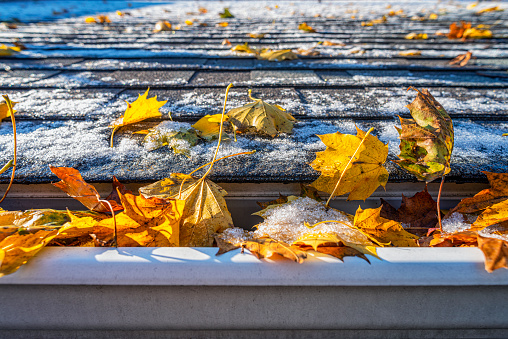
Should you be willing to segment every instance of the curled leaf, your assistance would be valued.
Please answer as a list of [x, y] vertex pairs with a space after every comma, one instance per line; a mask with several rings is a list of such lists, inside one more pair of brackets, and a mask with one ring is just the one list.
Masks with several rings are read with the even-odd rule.
[[418, 93], [416, 98], [411, 104], [407, 105], [413, 119], [406, 119], [399, 117], [401, 122], [401, 128], [397, 128], [401, 142], [399, 147], [401, 152], [398, 157], [402, 160], [395, 161], [398, 165], [414, 175], [420, 180], [424, 180], [430, 182], [450, 172], [450, 160], [453, 148], [454, 138], [454, 134], [452, 121], [450, 117], [444, 109], [426, 89], [419, 91], [415, 89]]
[[[192, 127], [197, 130], [200, 137], [209, 141], [218, 138], [220, 130], [221, 114], [217, 114], [213, 115], [206, 115], [197, 121]], [[230, 118], [227, 115], [223, 117], [225, 122]]]
[[253, 254], [260, 259], [269, 258], [275, 255], [279, 255], [298, 263], [302, 263], [307, 257], [307, 253], [301, 250], [296, 246], [291, 246], [283, 242], [279, 241], [266, 237], [262, 237], [249, 241], [243, 242], [241, 246], [249, 250]]

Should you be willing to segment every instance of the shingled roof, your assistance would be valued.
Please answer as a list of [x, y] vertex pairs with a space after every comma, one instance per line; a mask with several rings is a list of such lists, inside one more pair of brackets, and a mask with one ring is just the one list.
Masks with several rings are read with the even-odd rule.
[[[192, 148], [191, 157], [176, 155], [168, 148], [148, 152], [141, 144], [141, 137], [120, 131], [115, 138], [115, 148], [109, 148], [109, 123], [125, 112], [126, 101], [132, 102], [150, 86], [150, 93], [168, 102], [162, 109], [164, 119], [169, 119], [169, 111], [175, 121], [194, 122], [203, 115], [221, 113], [225, 87], [233, 82], [228, 108], [238, 107], [248, 101], [247, 90], [252, 89], [255, 96], [282, 106], [298, 120], [292, 134], [275, 137], [242, 136], [224, 143], [219, 155], [256, 150], [254, 155], [236, 157], [217, 164], [211, 178], [220, 182], [304, 182], [314, 180], [319, 175], [308, 164], [324, 146], [316, 135], [335, 132], [354, 133], [356, 125], [362, 129], [375, 128], [373, 133], [389, 146], [389, 160], [396, 160], [398, 152], [397, 116], [410, 117], [406, 106], [416, 95], [408, 87], [428, 88], [454, 119], [455, 145], [449, 182], [485, 182], [482, 171], [508, 172], [508, 140], [500, 135], [507, 131], [508, 95], [508, 13], [498, 11], [475, 15], [476, 10], [496, 4], [481, 4], [473, 11], [461, 6], [444, 5], [433, 2], [392, 2], [392, 10], [404, 9], [405, 16], [389, 16], [385, 24], [362, 26], [360, 22], [378, 18], [389, 11], [379, 2], [348, 5], [344, 3], [321, 4], [308, 2], [281, 3], [279, 9], [269, 2], [230, 2], [230, 10], [236, 18], [227, 19], [228, 27], [218, 27], [223, 2], [205, 2], [208, 14], [186, 14], [198, 10], [196, 2], [181, 2], [126, 10], [130, 15], [121, 17], [109, 12], [110, 24], [86, 24], [83, 17], [37, 22], [27, 22], [16, 29], [0, 31], [0, 43], [22, 42], [28, 48], [14, 57], [0, 58], [0, 92], [17, 101], [18, 159], [15, 183], [37, 183], [55, 181], [48, 165], [76, 167], [87, 181], [110, 182], [113, 175], [125, 182], [148, 182], [166, 177], [173, 172], [187, 172], [211, 160], [215, 144], [203, 142]], [[320, 55], [291, 61], [271, 62], [233, 53], [220, 43], [227, 38], [233, 45], [245, 42], [269, 48], [310, 48], [320, 41], [331, 40], [345, 45], [315, 47]], [[494, 38], [462, 41], [434, 35], [439, 30], [446, 32], [450, 24], [461, 20], [492, 26]], [[12, 158], [12, 129], [9, 122], [0, 124], [0, 160]], [[387, 161], [391, 181], [413, 181], [417, 179]], [[475, 58], [465, 67], [450, 66], [448, 62], [454, 57], [471, 50]], [[180, 30], [157, 33], [151, 31], [159, 19], [182, 25]], [[440, 14], [436, 20], [411, 20], [416, 14], [424, 18], [421, 9]], [[427, 40], [406, 40], [405, 35], [412, 32], [429, 34]], [[317, 33], [306, 33], [296, 28], [303, 21], [316, 29]], [[399, 51], [419, 50], [420, 56], [401, 57]], [[247, 37], [251, 32], [267, 33], [261, 40]], [[183, 24], [185, 19], [198, 19], [194, 25]], [[9, 182], [9, 173], [3, 173], [0, 182]], [[157, 121], [152, 121], [141, 126], [151, 126]]]

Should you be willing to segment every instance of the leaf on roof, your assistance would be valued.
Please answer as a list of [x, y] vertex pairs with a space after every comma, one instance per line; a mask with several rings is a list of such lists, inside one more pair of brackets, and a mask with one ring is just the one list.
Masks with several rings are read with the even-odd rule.
[[153, 32], [156, 33], [164, 31], [171, 31], [172, 29], [172, 25], [168, 21], [162, 20], [164, 21], [158, 21], [155, 25]]
[[234, 16], [229, 10], [229, 8], [224, 8], [223, 12], [218, 14], [222, 18], [234, 18]]
[[[197, 121], [192, 127], [198, 131], [198, 135], [202, 138], [208, 141], [218, 138], [220, 129], [221, 114], [216, 114], [214, 115], [206, 115]], [[224, 117], [224, 121], [227, 121], [229, 118], [226, 114]]]
[[397, 54], [400, 56], [420, 56], [422, 55], [421, 51], [415, 50], [411, 50], [407, 51], [402, 51]]
[[448, 65], [457, 65], [460, 67], [466, 66], [472, 56], [472, 52], [469, 51], [464, 54], [460, 54], [448, 63], [450, 64]]
[[111, 136], [111, 148], [113, 144], [113, 136], [116, 130], [124, 126], [131, 124], [137, 123], [150, 118], [159, 117], [163, 115], [158, 110], [168, 101], [157, 101], [157, 96], [147, 99], [149, 89], [142, 95], [140, 93], [138, 99], [132, 103], [127, 102], [127, 108], [123, 116], [120, 117], [113, 121], [109, 127], [113, 128]]
[[226, 114], [229, 116], [229, 121], [232, 125], [235, 131], [242, 133], [252, 133], [266, 135], [273, 137], [280, 133], [291, 133], [294, 124], [295, 118], [285, 111], [281, 106], [268, 104], [260, 99], [253, 98], [251, 95], [251, 90], [249, 90], [248, 95], [252, 102], [240, 107], [232, 109]]
[[262, 33], [250, 33], [246, 35], [249, 37], [255, 39], [260, 39], [264, 38], [266, 34]]
[[476, 12], [476, 14], [480, 15], [484, 13], [496, 11], [504, 11], [504, 9], [499, 6], [496, 6], [492, 7], [486, 8]]
[[[5, 101], [1, 101], [3, 102], [0, 102], [0, 121], [11, 116], [10, 110], [7, 103]], [[14, 102], [10, 101], [12, 102], [12, 106], [14, 107], [17, 102]], [[16, 113], [16, 110], [14, 110], [14, 113]]]
[[454, 138], [454, 134], [452, 121], [450, 117], [444, 109], [430, 93], [426, 88], [421, 91], [417, 90], [417, 96], [413, 102], [406, 106], [409, 110], [413, 119], [407, 119], [399, 117], [401, 122], [401, 128], [396, 128], [399, 134], [400, 144], [400, 152], [399, 156], [400, 160], [394, 161], [400, 166], [409, 172], [413, 174], [420, 180], [430, 182], [450, 172], [450, 160], [453, 148]]
[[8, 46], [4, 44], [0, 44], [0, 57], [11, 56], [21, 51], [21, 48], [17, 46]]
[[[345, 134], [339, 132], [328, 134], [318, 136], [327, 147], [325, 151], [316, 153], [316, 158], [310, 165], [316, 170], [321, 172], [320, 177], [310, 185], [318, 190], [339, 196], [344, 194], [349, 193], [348, 200], [364, 200], [370, 196], [379, 186], [385, 187], [388, 179], [388, 172], [383, 166], [388, 154], [388, 145], [383, 144], [377, 137], [367, 134], [357, 127], [357, 136]], [[342, 175], [342, 180], [339, 186], [337, 184]]]
[[425, 33], [410, 33], [405, 36], [405, 39], [412, 40], [423, 40], [428, 39], [428, 35]]
[[147, 150], [152, 151], [165, 146], [172, 148], [175, 154], [182, 154], [189, 157], [191, 147], [195, 146], [199, 140], [195, 129], [186, 126], [180, 123], [171, 121], [164, 121], [153, 128], [149, 129], [143, 141], [144, 146]]
[[276, 50], [266, 49], [262, 49], [260, 53], [256, 55], [257, 58], [263, 60], [274, 61], [293, 60], [298, 59], [298, 56], [290, 49]]
[[469, 28], [465, 30], [462, 36], [462, 39], [489, 39], [493, 37], [493, 32], [488, 29], [484, 29], [476, 27], [472, 28]]
[[231, 48], [231, 51], [235, 52], [253, 54], [257, 54], [258, 52], [255, 48], [251, 48], [247, 42], [243, 43], [245, 44], [237, 45]]
[[308, 33], [312, 33], [316, 32], [316, 30], [310, 26], [305, 22], [302, 23], [298, 25], [298, 29]]

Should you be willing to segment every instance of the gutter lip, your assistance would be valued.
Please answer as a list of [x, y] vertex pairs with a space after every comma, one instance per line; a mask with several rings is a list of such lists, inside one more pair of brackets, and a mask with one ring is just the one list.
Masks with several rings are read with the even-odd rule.
[[484, 268], [484, 258], [482, 252], [477, 248], [378, 248], [378, 254], [382, 261], [368, 255], [371, 265], [359, 258], [347, 257], [344, 262], [332, 257], [312, 252], [302, 265], [286, 260], [260, 260], [246, 251], [242, 254], [238, 249], [216, 257], [217, 248], [207, 247], [200, 248], [180, 247], [152, 248], [77, 248], [47, 247], [15, 273], [0, 278], [0, 285], [101, 285], [124, 286], [373, 286], [508, 286], [508, 270], [499, 269], [492, 273], [487, 273]]

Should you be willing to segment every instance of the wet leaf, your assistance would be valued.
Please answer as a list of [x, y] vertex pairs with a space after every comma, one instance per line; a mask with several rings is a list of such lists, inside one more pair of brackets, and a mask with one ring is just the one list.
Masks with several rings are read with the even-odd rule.
[[275, 255], [279, 255], [286, 258], [301, 264], [307, 257], [307, 253], [301, 250], [296, 246], [291, 246], [283, 242], [277, 241], [273, 239], [266, 237], [263, 237], [249, 241], [243, 242], [241, 246], [247, 249], [259, 259], [269, 258]]
[[461, 54], [459, 55], [449, 62], [449, 65], [457, 65], [460, 67], [466, 66], [472, 56], [472, 52], [469, 51], [464, 54]]
[[[200, 137], [209, 141], [218, 138], [220, 130], [221, 114], [217, 114], [213, 115], [206, 115], [197, 121], [192, 127], [197, 130]], [[226, 114], [223, 121], [227, 121], [229, 118]]]
[[143, 141], [144, 146], [149, 152], [165, 146], [172, 148], [175, 154], [182, 154], [189, 157], [190, 155], [191, 148], [197, 144], [198, 138], [196, 131], [187, 124], [171, 121], [165, 121], [151, 129], [149, 129]]
[[[180, 229], [180, 246], [189, 246], [193, 247], [204, 246], [212, 246], [214, 233], [219, 233], [228, 228], [233, 227], [233, 223], [224, 198], [227, 192], [211, 181], [207, 179], [198, 179], [182, 174], [177, 173], [171, 175], [171, 179], [165, 179], [140, 188], [140, 193], [147, 197], [155, 197], [163, 199], [180, 199], [185, 201], [185, 207], [183, 211]], [[183, 180], [185, 181], [181, 194], [179, 195], [180, 186]]]
[[224, 8], [224, 10], [221, 14], [220, 12], [219, 15], [221, 18], [234, 18], [234, 15], [230, 13], [229, 8]]
[[392, 246], [403, 247], [413, 247], [417, 245], [416, 241], [419, 237], [404, 230], [399, 222], [381, 217], [380, 214], [382, 207], [374, 209], [368, 209], [362, 210], [360, 207], [356, 212], [354, 221], [354, 225], [361, 230], [381, 243], [391, 244]]
[[[65, 192], [71, 197], [81, 202], [84, 206], [93, 211], [104, 212], [109, 212], [109, 206], [105, 203], [98, 201], [102, 199], [94, 186], [85, 182], [78, 170], [68, 167], [56, 167], [50, 166], [50, 169], [55, 175], [61, 179], [61, 181], [53, 184], [54, 186], [59, 188]], [[114, 201], [109, 201], [114, 211], [118, 211], [123, 209], [123, 207]]]
[[394, 161], [400, 166], [409, 172], [415, 175], [419, 180], [430, 182], [450, 172], [450, 160], [453, 148], [454, 138], [454, 134], [452, 121], [450, 117], [444, 109], [434, 98], [427, 89], [420, 91], [417, 90], [418, 94], [414, 101], [407, 106], [413, 119], [406, 119], [399, 117], [401, 122], [401, 128], [397, 128], [401, 142], [399, 147], [401, 152], [399, 155], [400, 160]]
[[316, 32], [316, 30], [310, 26], [305, 22], [302, 23], [298, 25], [298, 29], [308, 33], [312, 33]]
[[[364, 200], [370, 196], [379, 186], [385, 187], [388, 179], [388, 172], [383, 166], [388, 154], [388, 145], [383, 144], [376, 136], [369, 135], [365, 138], [366, 133], [357, 127], [357, 136], [339, 133], [338, 132], [330, 134], [318, 135], [323, 143], [327, 146], [325, 151], [316, 153], [316, 158], [310, 165], [316, 170], [321, 172], [320, 177], [310, 185], [318, 190], [332, 194], [337, 183], [343, 172], [345, 172], [342, 180], [335, 193], [338, 196], [349, 193], [348, 200]], [[356, 151], [356, 155], [350, 163], [350, 162]], [[365, 141], [361, 144], [364, 137]]]
[[407, 225], [411, 228], [418, 228], [415, 230], [411, 230], [411, 232], [421, 235], [425, 234], [427, 229], [435, 227], [438, 222], [437, 215], [437, 208], [436, 203], [425, 187], [425, 190], [417, 193], [413, 197], [409, 198], [402, 194], [402, 203], [399, 209], [393, 208], [389, 203], [382, 199], [381, 200], [382, 209], [380, 215], [383, 218], [389, 219]]
[[274, 61], [293, 60], [298, 59], [298, 56], [289, 49], [279, 50], [263, 49], [260, 53], [256, 55], [257, 58], [263, 60]]
[[478, 246], [480, 250], [484, 253], [485, 259], [485, 267], [486, 271], [490, 273], [499, 268], [508, 268], [508, 242], [500, 239], [486, 238], [487, 237], [478, 236]]
[[143, 95], [140, 94], [137, 100], [132, 103], [127, 102], [128, 106], [123, 116], [120, 117], [111, 123], [109, 127], [113, 129], [111, 137], [111, 145], [112, 147], [113, 136], [116, 130], [121, 127], [131, 124], [137, 123], [150, 118], [159, 117], [162, 115], [158, 110], [168, 101], [157, 101], [157, 96], [147, 99], [149, 88]]
[[291, 133], [295, 119], [281, 107], [277, 105], [272, 105], [265, 102], [260, 99], [253, 98], [251, 95], [251, 90], [249, 90], [249, 98], [254, 101], [241, 107], [231, 109], [227, 114], [229, 117], [229, 121], [232, 125], [235, 131], [242, 133], [254, 133], [274, 137], [279, 133]]

